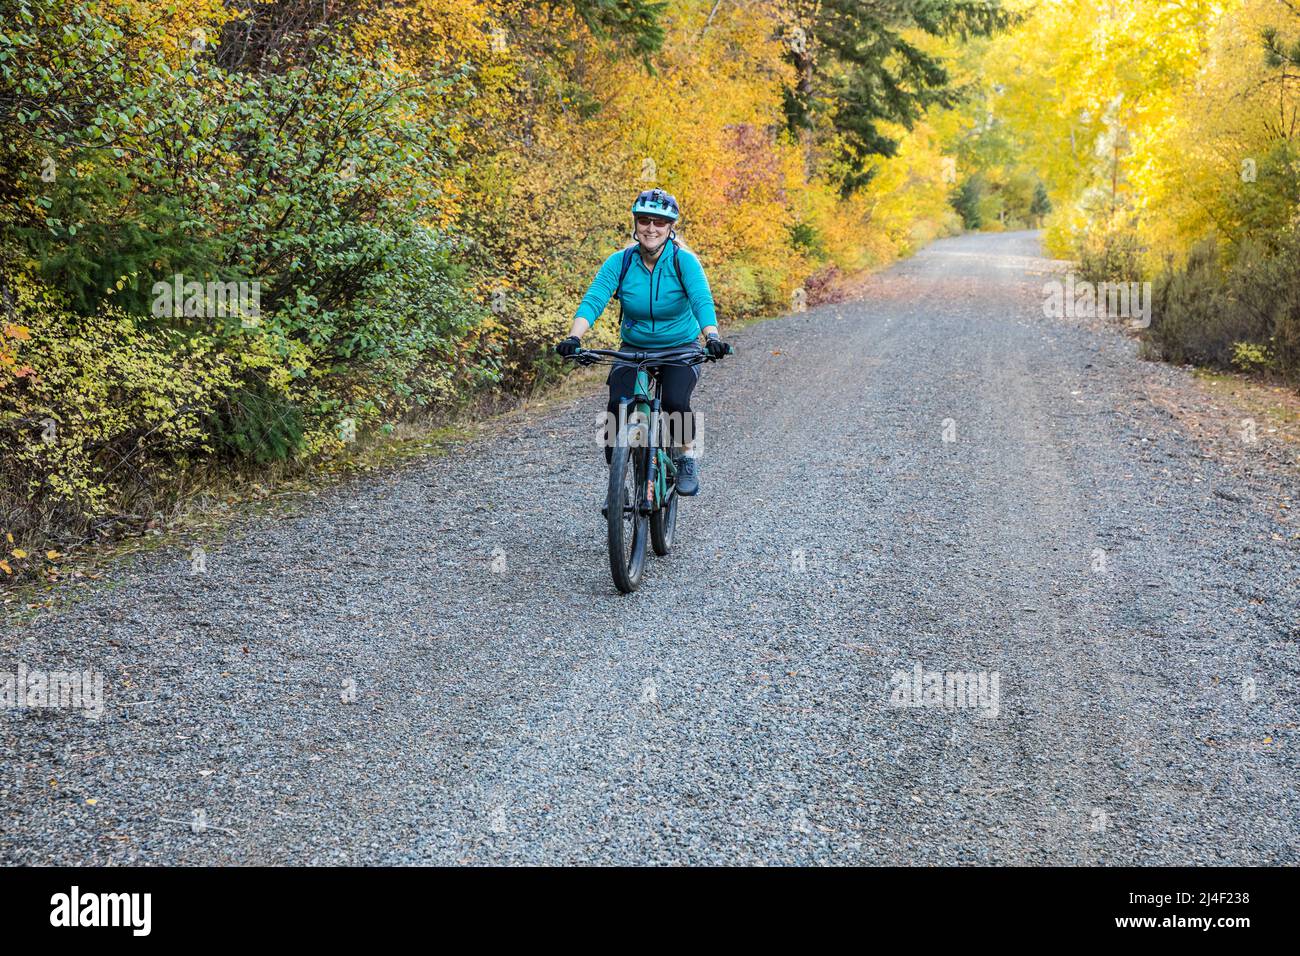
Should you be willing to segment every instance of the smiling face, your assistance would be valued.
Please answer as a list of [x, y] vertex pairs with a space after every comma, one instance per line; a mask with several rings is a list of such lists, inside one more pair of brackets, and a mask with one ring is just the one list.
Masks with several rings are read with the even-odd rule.
[[635, 235], [645, 251], [653, 252], [662, 246], [667, 239], [673, 224], [671, 220], [656, 216], [638, 215], [636, 219]]

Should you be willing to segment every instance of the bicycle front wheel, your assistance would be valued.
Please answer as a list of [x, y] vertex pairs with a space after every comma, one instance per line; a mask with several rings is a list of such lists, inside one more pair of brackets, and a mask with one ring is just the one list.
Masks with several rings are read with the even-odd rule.
[[631, 593], [640, 586], [644, 573], [648, 532], [648, 515], [642, 506], [646, 493], [646, 450], [623, 443], [613, 449], [606, 505], [607, 511], [609, 559], [614, 583], [621, 593]]
[[669, 483], [667, 500], [650, 515], [651, 542], [655, 555], [666, 556], [670, 552], [673, 542], [677, 518], [678, 500], [675, 483]]

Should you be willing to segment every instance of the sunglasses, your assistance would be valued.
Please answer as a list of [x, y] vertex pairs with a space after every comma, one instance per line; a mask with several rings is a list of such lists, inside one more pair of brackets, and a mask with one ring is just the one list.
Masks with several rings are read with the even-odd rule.
[[638, 226], [647, 226], [651, 225], [660, 226], [667, 226], [672, 224], [670, 220], [639, 216], [635, 218]]

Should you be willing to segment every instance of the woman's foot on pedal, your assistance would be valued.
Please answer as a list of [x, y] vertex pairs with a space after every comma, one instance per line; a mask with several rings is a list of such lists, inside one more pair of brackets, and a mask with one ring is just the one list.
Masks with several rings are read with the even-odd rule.
[[684, 496], [694, 496], [698, 494], [699, 488], [697, 459], [693, 456], [683, 456], [677, 462], [677, 473], [675, 481], [677, 493]]

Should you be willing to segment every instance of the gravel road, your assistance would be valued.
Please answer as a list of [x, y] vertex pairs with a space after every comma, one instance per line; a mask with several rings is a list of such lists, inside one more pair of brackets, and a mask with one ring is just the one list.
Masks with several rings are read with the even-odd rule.
[[[598, 393], [550, 409], [516, 432], [469, 442], [454, 455], [327, 491], [295, 516], [251, 518], [194, 573], [180, 549], [132, 560], [86, 598], [2, 634], [0, 669], [94, 669], [107, 679], [102, 719], [67, 709], [0, 711], [0, 861], [13, 864], [493, 863], [782, 864], [1251, 864], [1300, 862], [1297, 707], [1300, 667], [1300, 536], [1281, 505], [1299, 499], [1296, 473], [1276, 468], [1262, 439], [1230, 461], [1207, 452], [1146, 394], [1198, 388], [1187, 370], [1137, 361], [1133, 341], [1092, 321], [1044, 318], [1042, 285], [1060, 265], [1043, 258], [1035, 232], [948, 238], [868, 281], [861, 298], [758, 324], [730, 337], [740, 354], [705, 371], [695, 399], [705, 418], [700, 497], [683, 503], [674, 555], [651, 561], [641, 591], [621, 597], [609, 581], [601, 517], [605, 462], [594, 440]], [[931, 675], [975, 674], [971, 697], [930, 695]]]

